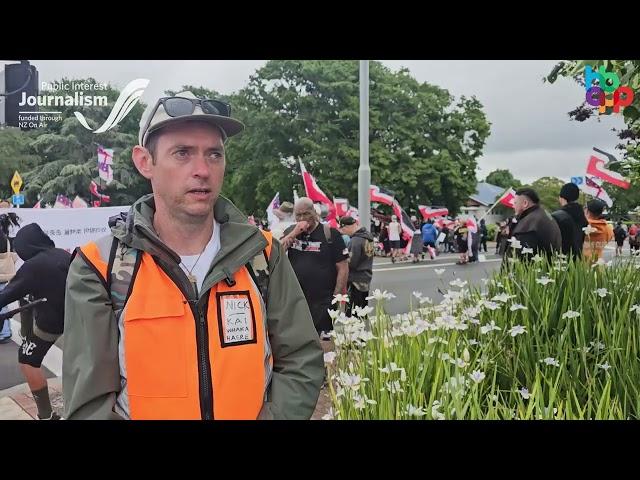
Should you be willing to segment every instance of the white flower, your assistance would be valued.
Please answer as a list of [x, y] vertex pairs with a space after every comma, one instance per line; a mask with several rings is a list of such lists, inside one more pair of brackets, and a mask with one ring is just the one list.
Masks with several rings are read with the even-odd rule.
[[470, 339], [469, 341], [469, 345], [473, 346], [478, 345], [479, 345], [479, 342], [478, 341], [474, 339]]
[[526, 247], [522, 249], [522, 254], [533, 254], [533, 249], [529, 248], [526, 248]]
[[464, 348], [463, 353], [463, 359], [465, 362], [469, 362], [470, 360], [470, 354], [467, 348]]
[[420, 305], [424, 304], [425, 303], [432, 304], [433, 302], [430, 298], [426, 297], [422, 298], [420, 298], [419, 301]]
[[530, 397], [531, 396], [527, 388], [524, 387], [518, 391], [522, 397], [523, 399], [528, 400]]
[[347, 303], [349, 300], [348, 295], [339, 294], [335, 294], [332, 301], [332, 305], [339, 302], [342, 303]]
[[631, 307], [630, 312], [634, 312], [635, 311], [637, 315], [640, 315], [640, 305], [636, 304], [635, 304]]
[[323, 416], [322, 415], [322, 420], [333, 420], [334, 418], [334, 413], [333, 408], [332, 406], [329, 410], [329, 412]]
[[410, 404], [408, 404], [406, 409], [406, 413], [410, 416], [414, 416], [419, 417], [423, 416], [427, 413], [420, 407], [416, 407]]
[[522, 248], [521, 242], [516, 239], [515, 237], [511, 237], [508, 241], [511, 245], [511, 248], [520, 249]]
[[345, 387], [348, 387], [355, 391], [359, 389], [361, 385], [362, 379], [359, 375], [354, 374], [354, 375], [349, 374], [345, 372], [341, 371], [338, 378], [340, 383]]
[[478, 315], [481, 311], [481, 308], [477, 307], [469, 307], [464, 309], [462, 313], [466, 316], [470, 317], [474, 317]]
[[532, 256], [532, 260], [537, 263], [542, 261], [545, 259], [538, 254], [536, 254], [533, 258]]
[[444, 273], [445, 271], [445, 269], [436, 269], [434, 270], [437, 275], [440, 275]]
[[478, 325], [480, 324], [480, 320], [475, 318], [471, 318], [470, 320], [469, 318], [469, 323], [473, 324]]
[[520, 325], [516, 325], [509, 330], [510, 335], [513, 337], [518, 336], [516, 335], [527, 333], [525, 327]]
[[332, 351], [324, 353], [324, 363], [327, 364], [332, 364], [334, 361], [336, 357], [336, 352]]
[[495, 310], [501, 307], [496, 303], [489, 301], [485, 301], [487, 300], [483, 301], [483, 306], [491, 310]]
[[480, 329], [481, 334], [485, 334], [494, 330], [501, 330], [501, 328], [495, 325], [495, 323], [492, 319], [491, 324], [482, 326]]
[[376, 401], [372, 399], [368, 399], [367, 397], [366, 402], [369, 404], [373, 405], [377, 405], [377, 401]]
[[482, 281], [484, 285], [487, 285], [488, 284], [490, 280], [486, 278], [482, 278], [481, 281]]
[[515, 298], [515, 295], [509, 295], [506, 293], [502, 293], [500, 294], [495, 296], [490, 300], [495, 301], [499, 301], [503, 303], [506, 303], [509, 299], [514, 298]]
[[334, 310], [328, 309], [328, 312], [331, 319], [334, 320], [338, 317], [341, 312], [337, 310]]
[[565, 318], [571, 319], [576, 318], [580, 316], [580, 312], [569, 310], [562, 315], [562, 319], [567, 319]]
[[466, 368], [468, 365], [468, 363], [463, 360], [464, 359], [457, 359], [456, 358], [455, 363], [458, 368]]
[[582, 229], [585, 234], [586, 235], [590, 235], [590, 234], [598, 232], [598, 230], [592, 227], [590, 226], [592, 225], [587, 225], [587, 226], [582, 228]]
[[365, 399], [362, 397], [358, 395], [354, 395], [353, 399], [355, 400], [354, 407], [358, 410], [363, 410], [366, 406]]
[[555, 280], [549, 278], [545, 276], [537, 279], [536, 278], [536, 282], [544, 286], [545, 286], [549, 283], [555, 283]]
[[595, 348], [595, 350], [599, 351], [605, 349], [605, 344], [601, 342], [597, 341], [599, 342], [590, 342], [590, 345]]
[[477, 370], [475, 370], [469, 375], [472, 380], [477, 384], [484, 380], [485, 378], [485, 373]]
[[396, 298], [394, 294], [387, 292], [386, 290], [383, 292], [378, 289], [376, 289], [371, 296], [366, 297], [366, 300], [370, 300], [373, 299], [378, 300]]
[[606, 297], [609, 292], [608, 291], [606, 288], [600, 288], [596, 290], [595, 290], [594, 294], [595, 293], [601, 297], [602, 298]]
[[462, 288], [468, 284], [468, 282], [460, 279], [457, 279], [448, 283], [452, 286], [456, 286], [460, 288]]
[[606, 371], [608, 371], [611, 367], [608, 363], [608, 362], [603, 363], [605, 364], [597, 364], [598, 367]]
[[404, 392], [400, 385], [400, 382], [396, 380], [397, 381], [391, 382], [386, 382], [385, 384], [386, 388], [384, 387], [383, 386], [382, 390], [387, 390], [391, 393], [393, 394], [397, 393]]
[[358, 317], [364, 317], [374, 311], [374, 308], [369, 306], [362, 307], [358, 306], [354, 306], [354, 311]]
[[412, 294], [414, 296], [419, 300], [419, 299], [423, 297], [422, 296], [423, 294], [421, 292], [413, 291]]
[[528, 308], [520, 304], [514, 304], [510, 306], [510, 311], [525, 310]]
[[441, 406], [440, 402], [436, 399], [433, 403], [431, 410], [432, 418], [438, 420], [443, 420], [446, 418], [445, 417], [439, 410]]
[[578, 351], [583, 353], [586, 354], [590, 352], [591, 348], [592, 347], [590, 347], [585, 346], [583, 347], [578, 348]]
[[595, 268], [598, 266], [603, 266], [607, 265], [603, 258], [599, 258], [591, 267], [591, 268]]
[[560, 365], [558, 361], [552, 357], [548, 357], [540, 361], [541, 362], [545, 363], [547, 365], [551, 365], [557, 367], [561, 366]]

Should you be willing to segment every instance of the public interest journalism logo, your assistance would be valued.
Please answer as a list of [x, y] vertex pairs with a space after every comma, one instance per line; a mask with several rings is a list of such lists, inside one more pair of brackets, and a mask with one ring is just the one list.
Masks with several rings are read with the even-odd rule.
[[[104, 95], [97, 95], [93, 94], [107, 89], [107, 85], [103, 83], [71, 82], [67, 83], [51, 83], [43, 82], [41, 86], [43, 93], [36, 96], [29, 96], [23, 91], [18, 107], [23, 107], [27, 106], [32, 107], [37, 106], [45, 109], [36, 112], [28, 111], [19, 111], [19, 128], [39, 128], [46, 127], [48, 121], [62, 121], [62, 111], [57, 111], [54, 107], [67, 106], [81, 107], [86, 106], [97, 106], [108, 107], [108, 97]], [[82, 113], [75, 111], [74, 115], [82, 126], [96, 134], [105, 132], [113, 128], [120, 123], [139, 101], [150, 81], [146, 79], [136, 79], [128, 83], [120, 94], [103, 124], [98, 128], [93, 130]], [[48, 92], [64, 92], [64, 95], [58, 94], [54, 95], [46, 94]]]

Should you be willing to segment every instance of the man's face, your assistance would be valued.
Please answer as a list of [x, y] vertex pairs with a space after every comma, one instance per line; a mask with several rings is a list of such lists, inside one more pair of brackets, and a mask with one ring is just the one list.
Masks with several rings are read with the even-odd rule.
[[531, 205], [530, 201], [526, 196], [522, 195], [516, 195], [514, 201], [514, 210], [517, 216], [518, 215], [519, 215], [527, 209]]
[[149, 151], [138, 146], [134, 150], [134, 161], [140, 173], [151, 181], [153, 191], [157, 202], [162, 202], [165, 208], [173, 214], [181, 217], [187, 221], [199, 220], [212, 214], [214, 205], [220, 193], [224, 179], [225, 163], [224, 145], [221, 133], [216, 127], [198, 122], [186, 122], [174, 126], [166, 127], [158, 137], [153, 162]]
[[296, 222], [305, 221], [309, 222], [309, 233], [316, 226], [317, 220], [317, 215], [313, 206], [307, 206], [303, 205], [301, 206], [296, 206], [294, 209], [294, 214]]
[[349, 236], [353, 236], [358, 229], [358, 224], [356, 223], [352, 225], [347, 225], [345, 226], [340, 230], [342, 234], [345, 234]]

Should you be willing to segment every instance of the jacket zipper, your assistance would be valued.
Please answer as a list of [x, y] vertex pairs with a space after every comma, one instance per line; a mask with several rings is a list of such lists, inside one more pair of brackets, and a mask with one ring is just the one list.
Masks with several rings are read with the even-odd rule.
[[199, 396], [201, 415], [202, 420], [214, 420], [213, 410], [211, 372], [209, 359], [208, 336], [208, 324], [206, 316], [207, 306], [208, 302], [204, 302], [203, 308], [199, 308], [198, 299], [194, 297], [193, 289], [189, 288], [186, 292], [180, 279], [176, 277], [172, 271], [163, 265], [164, 262], [156, 257], [154, 257], [162, 269], [180, 290], [187, 299], [195, 321], [198, 362], [199, 390]]

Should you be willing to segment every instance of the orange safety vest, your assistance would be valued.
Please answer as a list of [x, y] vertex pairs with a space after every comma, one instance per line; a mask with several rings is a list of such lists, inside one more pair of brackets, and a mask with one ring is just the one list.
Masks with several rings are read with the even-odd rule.
[[[126, 367], [130, 419], [201, 419], [203, 403], [210, 397], [213, 404], [213, 419], [256, 419], [265, 400], [271, 377], [273, 363], [266, 325], [266, 311], [260, 292], [245, 265], [232, 275], [236, 285], [231, 286], [225, 281], [220, 281], [209, 290], [206, 317], [200, 311], [197, 319], [187, 300], [179, 288], [147, 252], [140, 252], [142, 256], [131, 293], [122, 312], [124, 329], [124, 356]], [[94, 241], [80, 249], [82, 256], [106, 282], [108, 265]], [[266, 254], [270, 257], [272, 241], [270, 233], [262, 232], [267, 240]], [[210, 370], [208, 378], [212, 385], [201, 385], [202, 371]]]

